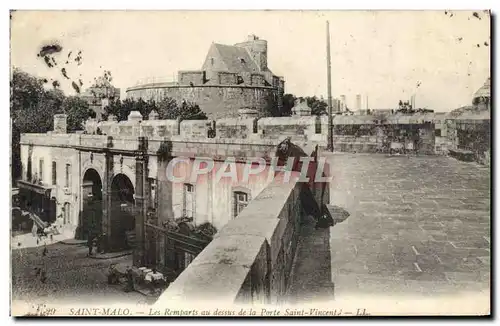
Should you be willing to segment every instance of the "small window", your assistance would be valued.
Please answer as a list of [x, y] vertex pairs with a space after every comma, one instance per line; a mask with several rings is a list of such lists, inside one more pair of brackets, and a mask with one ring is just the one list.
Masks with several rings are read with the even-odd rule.
[[437, 137], [441, 137], [441, 129], [435, 129], [435, 136]]
[[57, 166], [55, 161], [53, 161], [52, 164], [52, 185], [56, 185], [57, 181]]
[[240, 62], [243, 64], [247, 63], [246, 62], [244, 58], [239, 58]]
[[65, 173], [65, 188], [70, 188], [71, 184], [71, 166], [70, 164], [66, 164]]
[[184, 184], [183, 209], [183, 217], [194, 219], [195, 211], [195, 199], [194, 186], [191, 184]]
[[185, 188], [186, 192], [192, 193], [194, 190], [194, 186], [191, 184], [185, 184]]
[[210, 58], [210, 62], [213, 67], [215, 60], [214, 58]]
[[237, 192], [234, 192], [234, 207], [233, 218], [238, 216], [244, 208], [248, 205], [249, 201], [249, 197], [248, 193], [239, 191], [235, 191]]

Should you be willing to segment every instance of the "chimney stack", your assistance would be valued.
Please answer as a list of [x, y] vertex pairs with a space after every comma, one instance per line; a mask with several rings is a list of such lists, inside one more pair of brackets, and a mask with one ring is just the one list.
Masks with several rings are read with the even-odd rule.
[[347, 108], [346, 101], [346, 95], [341, 95], [340, 98], [340, 107], [341, 111], [345, 111], [346, 106]]
[[360, 111], [362, 107], [362, 103], [361, 94], [357, 94], [356, 97], [356, 110], [359, 111]]
[[67, 132], [67, 115], [65, 114], [55, 114], [54, 117], [54, 122], [53, 133], [62, 134], [66, 134]]

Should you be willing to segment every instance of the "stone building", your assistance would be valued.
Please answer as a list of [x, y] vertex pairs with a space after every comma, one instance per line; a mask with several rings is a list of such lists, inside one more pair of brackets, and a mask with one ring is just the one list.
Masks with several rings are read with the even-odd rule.
[[[66, 115], [54, 116], [54, 130], [46, 134], [22, 134], [21, 142], [22, 177], [18, 182], [22, 209], [33, 211], [45, 222], [58, 224], [64, 230], [73, 233], [76, 238], [84, 239], [89, 236], [104, 235], [106, 250], [119, 250], [129, 247], [134, 248], [134, 264], [152, 266], [175, 274], [181, 271], [210, 241], [214, 233], [240, 214], [247, 204], [270, 184], [269, 171], [279, 143], [288, 136], [310, 152], [316, 145], [325, 146], [327, 119], [310, 115], [310, 108], [299, 102], [293, 117], [257, 119], [251, 110], [242, 110], [240, 118], [228, 118], [215, 121], [205, 120], [156, 120], [154, 112], [146, 121], [136, 110], [130, 114], [127, 121], [117, 122], [111, 115], [107, 121], [89, 121], [86, 126], [87, 133], [67, 133]], [[245, 180], [241, 176], [246, 167], [248, 158], [264, 158], [266, 165], [265, 169]], [[211, 172], [191, 177], [200, 157], [212, 158], [215, 163]], [[230, 159], [230, 166], [236, 170], [237, 179], [218, 176], [227, 169], [226, 158]], [[169, 165], [174, 176], [186, 176], [183, 180], [174, 182], [167, 177]], [[184, 158], [181, 163], [170, 165], [175, 158]], [[211, 137], [209, 131], [214, 125], [216, 132]], [[96, 134], [97, 126], [102, 132]]]
[[453, 118], [447, 121], [449, 131], [448, 136], [452, 145], [450, 152], [451, 155], [460, 159], [468, 161], [475, 161], [486, 165], [490, 165], [491, 147], [491, 93], [490, 78], [488, 78], [482, 87], [475, 92], [472, 99], [472, 106], [463, 110], [459, 110]]
[[120, 100], [120, 89], [112, 86], [110, 82], [102, 77], [99, 77], [93, 85], [80, 94], [79, 97], [83, 99], [88, 103], [90, 108], [96, 113], [96, 119], [101, 120], [102, 116], [105, 112], [105, 108], [111, 101]]
[[482, 110], [490, 110], [491, 108], [491, 91], [490, 78], [487, 78], [487, 79], [482, 87], [477, 90], [473, 97], [472, 103], [477, 109]]
[[149, 83], [141, 84], [128, 88], [126, 92], [128, 98], [148, 100], [152, 99], [158, 101], [165, 97], [169, 97], [179, 101], [184, 100], [197, 103], [204, 112], [211, 118], [234, 117], [238, 116], [238, 110], [244, 108], [251, 108], [256, 109], [260, 112], [270, 105], [281, 111], [284, 91], [284, 79], [274, 75], [268, 66], [267, 59], [268, 48], [267, 41], [260, 39], [254, 35], [250, 35], [247, 41], [233, 45], [227, 45], [212, 43], [209, 49], [204, 62], [200, 70], [192, 71], [178, 71], [178, 82], [162, 83]]

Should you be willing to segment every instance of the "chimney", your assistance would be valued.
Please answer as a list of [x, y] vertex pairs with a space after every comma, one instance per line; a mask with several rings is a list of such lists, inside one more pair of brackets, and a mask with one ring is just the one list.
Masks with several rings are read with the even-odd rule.
[[359, 111], [360, 111], [362, 107], [362, 103], [361, 94], [357, 94], [356, 97], [356, 110]]
[[311, 116], [312, 109], [307, 105], [307, 101], [305, 99], [301, 98], [300, 98], [295, 101], [294, 106], [292, 109], [292, 114], [295, 116]]
[[346, 106], [347, 108], [346, 101], [346, 95], [341, 95], [340, 98], [340, 109], [341, 111], [345, 111]]
[[54, 116], [54, 122], [53, 133], [62, 134], [66, 134], [67, 132], [67, 115], [65, 114], [57, 114], [55, 115]]

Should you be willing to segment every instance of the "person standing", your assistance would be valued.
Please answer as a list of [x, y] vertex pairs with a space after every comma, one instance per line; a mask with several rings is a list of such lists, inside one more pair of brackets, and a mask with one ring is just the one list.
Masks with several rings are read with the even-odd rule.
[[93, 237], [91, 232], [89, 232], [87, 242], [87, 244], [89, 252], [88, 251], [88, 256], [92, 256], [93, 252], [92, 253], [93, 249]]
[[134, 277], [133, 272], [131, 267], [128, 267], [126, 272], [127, 276], [127, 284], [125, 290], [125, 292], [130, 292], [134, 291]]

